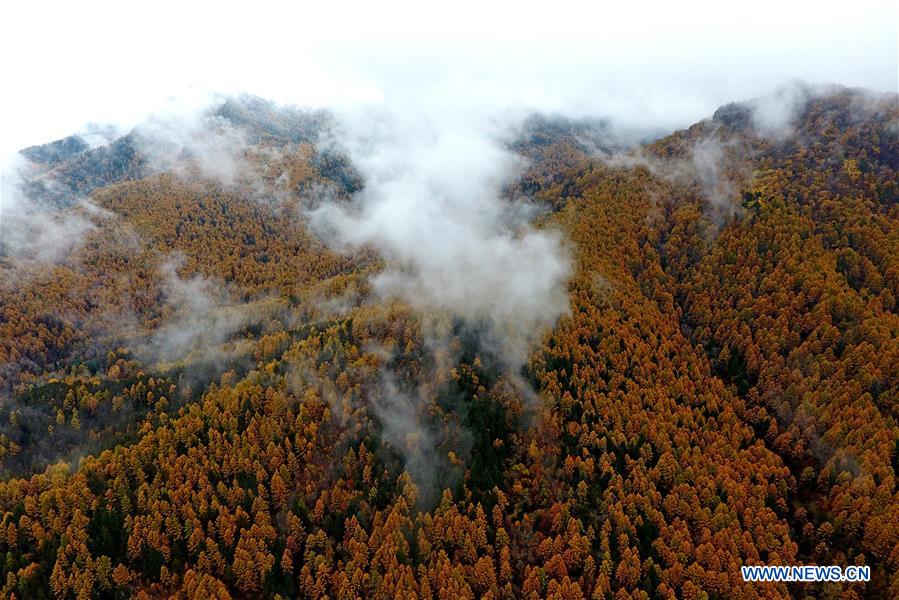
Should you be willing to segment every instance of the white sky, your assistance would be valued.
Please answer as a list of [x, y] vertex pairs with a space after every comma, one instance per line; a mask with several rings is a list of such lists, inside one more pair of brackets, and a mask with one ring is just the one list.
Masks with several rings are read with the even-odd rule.
[[208, 92], [249, 92], [282, 102], [340, 107], [365, 103], [439, 107], [478, 111], [530, 108], [611, 117], [630, 125], [683, 126], [708, 115], [722, 103], [760, 95], [791, 79], [866, 87], [881, 91], [897, 91], [897, 3], [883, 0], [710, 2], [490, 2], [486, 0], [445, 2], [322, 2], [308, 3], [176, 1], [136, 2], [9, 0], [0, 7], [0, 51], [2, 72], [0, 158], [30, 144], [46, 142], [80, 130], [87, 122], [114, 123], [128, 128], [151, 112], [201, 101]]

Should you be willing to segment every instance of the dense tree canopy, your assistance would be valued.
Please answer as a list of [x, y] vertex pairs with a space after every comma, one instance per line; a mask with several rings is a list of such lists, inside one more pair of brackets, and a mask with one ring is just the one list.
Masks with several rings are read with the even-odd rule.
[[[314, 144], [327, 115], [282, 113], [259, 101], [232, 101], [218, 115], [250, 131], [253, 175], [222, 185], [191, 166], [157, 173], [128, 151], [128, 138], [93, 151], [66, 140], [25, 153], [108, 212], [67, 259], [51, 264], [0, 255], [0, 471], [0, 592], [5, 597], [559, 598], [896, 597], [899, 593], [899, 112], [894, 99], [871, 99], [858, 91], [841, 90], [808, 98], [790, 131], [762, 136], [738, 105], [722, 108], [715, 117], [623, 155], [584, 141], [585, 131], [601, 136], [603, 125], [534, 120], [514, 148], [530, 158], [530, 168], [508, 190], [509, 198], [531, 194], [547, 207], [536, 225], [564, 232], [576, 263], [568, 285], [570, 310], [536, 342], [524, 367], [511, 369], [493, 346], [479, 342], [479, 325], [373, 295], [369, 277], [384, 265], [375, 250], [337, 253], [312, 234], [296, 205], [260, 193], [260, 185], [278, 187], [291, 199], [318, 188], [342, 199], [363, 185], [345, 159]], [[873, 570], [868, 584], [748, 584], [739, 575], [745, 564], [866, 564]], [[709, 149], [715, 150], [714, 183], [705, 166]]]

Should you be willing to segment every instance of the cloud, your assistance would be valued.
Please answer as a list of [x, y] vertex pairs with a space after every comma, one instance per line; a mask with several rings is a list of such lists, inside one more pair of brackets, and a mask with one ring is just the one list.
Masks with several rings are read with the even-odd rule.
[[453, 469], [442, 446], [444, 442], [442, 435], [427, 425], [428, 403], [422, 396], [403, 392], [391, 372], [381, 369], [379, 385], [369, 392], [369, 403], [373, 413], [381, 424], [380, 436], [383, 442], [402, 456], [404, 466], [418, 489], [420, 502], [425, 506], [433, 506], [441, 491], [460, 478], [461, 473]]
[[6, 162], [0, 175], [0, 256], [8, 256], [16, 259], [41, 263], [57, 263], [69, 259], [72, 252], [78, 247], [101, 220], [115, 218], [112, 214], [93, 204], [87, 199], [56, 184], [41, 167], [18, 155]]
[[653, 176], [688, 190], [695, 189], [704, 201], [704, 212], [715, 226], [719, 227], [739, 213], [738, 192], [741, 172], [740, 159], [753, 151], [744, 141], [731, 134], [719, 124], [706, 122], [705, 127], [699, 135], [683, 144], [678, 153], [673, 156], [661, 156], [640, 145], [628, 150], [598, 155], [599, 159], [612, 168], [646, 168]]
[[726, 159], [724, 152], [738, 144], [735, 140], [725, 141], [714, 135], [709, 135], [700, 139], [690, 147], [689, 153], [691, 164], [695, 179], [701, 188], [703, 196], [706, 201], [706, 209], [709, 215], [716, 224], [720, 225], [736, 214], [739, 208], [737, 200], [737, 183], [723, 172]]
[[447, 457], [450, 449], [461, 457], [468, 455], [471, 435], [460, 422], [447, 431], [427, 422], [434, 402], [449, 373], [463, 358], [459, 347], [460, 328], [528, 403], [536, 401], [519, 374], [537, 337], [568, 311], [567, 281], [573, 264], [560, 231], [537, 227], [531, 222], [537, 212], [524, 201], [511, 202], [505, 189], [523, 173], [527, 161], [508, 150], [508, 134], [518, 123], [479, 111], [459, 111], [436, 105], [400, 105], [338, 113], [332, 137], [323, 141], [320, 149], [347, 155], [364, 186], [347, 200], [331, 195], [306, 203], [309, 227], [332, 247], [349, 252], [372, 247], [383, 258], [383, 268], [367, 279], [366, 288], [372, 298], [389, 301], [397, 298], [414, 310], [424, 352], [423, 371], [411, 377], [395, 370], [388, 355], [365, 394], [383, 442], [401, 456], [404, 466], [418, 488], [425, 506], [437, 500], [441, 491], [459, 481], [461, 469]]
[[182, 261], [177, 257], [160, 265], [159, 271], [162, 278], [161, 289], [161, 304], [165, 310], [163, 323], [149, 335], [138, 341], [135, 350], [137, 355], [146, 363], [171, 363], [189, 359], [200, 362], [214, 360], [222, 356], [221, 346], [245, 326], [263, 318], [263, 313], [256, 314], [246, 305], [234, 301], [224, 285], [199, 275], [188, 278], [179, 277], [177, 271]]
[[333, 246], [350, 250], [370, 245], [380, 251], [387, 267], [370, 281], [374, 292], [384, 298], [399, 297], [422, 311], [440, 311], [469, 320], [489, 324], [495, 333], [501, 332], [509, 351], [523, 363], [522, 345], [567, 310], [567, 279], [571, 262], [559, 232], [537, 229], [515, 215], [523, 213], [501, 198], [503, 188], [522, 172], [523, 161], [500, 146], [488, 122], [475, 117], [448, 112], [404, 114], [384, 112], [346, 117], [336, 143], [346, 151], [366, 184], [350, 202], [325, 201], [309, 213], [310, 227]]
[[807, 103], [811, 91], [810, 87], [798, 82], [778, 86], [774, 91], [758, 97], [748, 103], [751, 113], [752, 123], [757, 134], [776, 140], [781, 140], [793, 134], [796, 119], [801, 109]]
[[186, 174], [189, 165], [194, 166], [204, 176], [228, 185], [233, 185], [250, 166], [245, 157], [250, 145], [243, 130], [235, 126], [228, 120], [215, 114], [215, 110], [224, 100], [211, 100], [205, 105], [170, 105], [168, 110], [155, 113], [135, 127], [134, 132], [140, 152], [145, 156], [150, 172], [171, 171]]

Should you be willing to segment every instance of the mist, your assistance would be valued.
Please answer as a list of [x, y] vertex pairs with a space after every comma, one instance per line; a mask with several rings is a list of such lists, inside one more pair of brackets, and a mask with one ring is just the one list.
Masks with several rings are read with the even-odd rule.
[[243, 158], [249, 144], [243, 132], [224, 119], [211, 114], [211, 108], [199, 110], [189, 110], [182, 113], [156, 113], [133, 129], [151, 172], [170, 171], [185, 175], [185, 163], [193, 165], [202, 175], [229, 185], [234, 184], [246, 166]]
[[440, 311], [472, 321], [488, 323], [494, 332], [502, 332], [505, 350], [523, 363], [522, 348], [539, 329], [552, 324], [567, 308], [566, 280], [571, 262], [559, 231], [537, 229], [521, 217], [523, 213], [501, 197], [503, 188], [517, 177], [526, 163], [502, 147], [489, 121], [463, 114], [436, 111], [428, 113], [388, 113], [352, 115], [338, 121], [344, 124], [332, 142], [347, 153], [366, 184], [350, 203], [325, 201], [308, 213], [311, 229], [336, 248], [354, 249], [368, 245], [375, 247], [386, 261], [386, 268], [371, 279], [373, 291], [382, 298], [400, 298], [422, 311]]
[[184, 278], [177, 274], [183, 260], [176, 255], [159, 266], [162, 301], [166, 313], [161, 323], [151, 334], [137, 339], [134, 352], [147, 364], [170, 363], [187, 360], [194, 362], [213, 362], [226, 358], [226, 351], [222, 349], [222, 345], [245, 326], [262, 320], [267, 314], [261, 310], [253, 312], [253, 307], [235, 300], [225, 284], [200, 275]]
[[24, 261], [43, 263], [56, 263], [68, 259], [71, 252], [82, 243], [86, 235], [95, 230], [98, 222], [115, 216], [92, 203], [88, 199], [57, 184], [37, 165], [18, 154], [4, 165], [0, 185], [0, 257], [8, 256]]

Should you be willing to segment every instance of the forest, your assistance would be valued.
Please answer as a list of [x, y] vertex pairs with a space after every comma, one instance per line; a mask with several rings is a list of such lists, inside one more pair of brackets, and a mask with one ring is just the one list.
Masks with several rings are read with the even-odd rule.
[[[840, 87], [798, 89], [788, 119], [772, 125], [751, 101], [729, 103], [692, 127], [650, 139], [626, 140], [607, 122], [533, 114], [482, 152], [517, 166], [505, 180], [476, 164], [472, 178], [439, 175], [444, 154], [414, 145], [398, 163], [402, 178], [333, 141], [342, 131], [338, 117], [245, 96], [228, 99], [189, 127], [143, 126], [96, 146], [76, 136], [21, 150], [16, 211], [4, 215], [0, 235], [0, 595], [4, 598], [434, 598], [537, 599], [898, 598], [899, 579], [899, 97]], [[746, 583], [741, 565], [870, 565], [872, 578], [866, 583]], [[435, 188], [467, 216], [435, 206], [427, 224], [414, 220], [416, 201]], [[438, 173], [421, 182], [415, 169]]]

